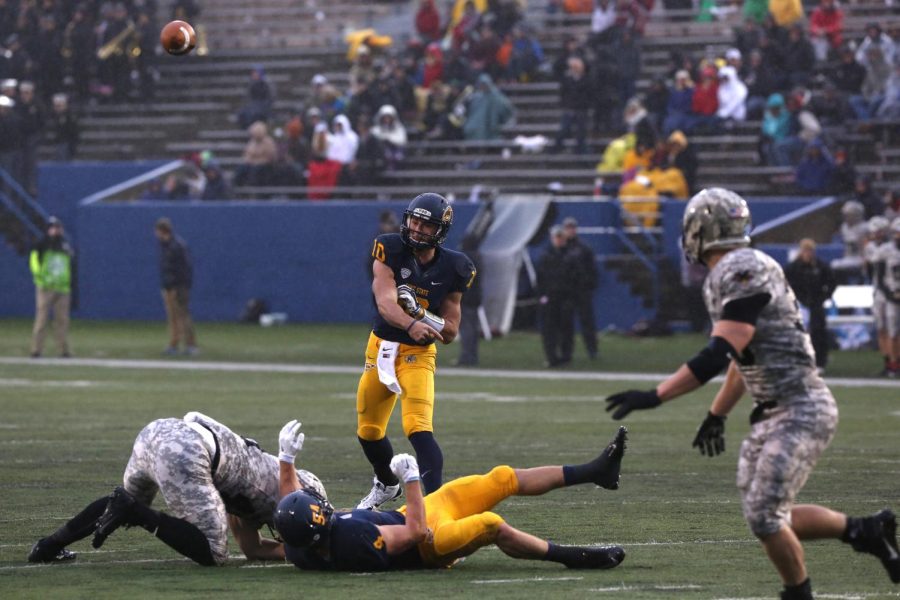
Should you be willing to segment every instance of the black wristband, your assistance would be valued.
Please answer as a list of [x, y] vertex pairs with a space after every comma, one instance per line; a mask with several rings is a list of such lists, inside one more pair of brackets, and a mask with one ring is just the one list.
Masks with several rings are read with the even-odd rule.
[[729, 342], [720, 336], [715, 336], [710, 339], [710, 343], [694, 357], [686, 363], [696, 379], [703, 385], [721, 372], [737, 354], [735, 350]]
[[409, 334], [409, 331], [416, 322], [418, 322], [417, 320], [413, 320], [407, 327], [405, 330], [405, 333]]

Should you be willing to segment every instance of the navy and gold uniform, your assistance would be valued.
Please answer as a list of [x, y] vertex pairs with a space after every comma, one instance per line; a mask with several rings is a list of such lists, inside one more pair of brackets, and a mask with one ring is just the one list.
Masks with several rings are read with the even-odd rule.
[[[411, 441], [427, 474], [422, 477], [428, 493], [440, 487], [441, 458], [439, 448], [431, 435], [433, 431], [434, 381], [436, 350], [435, 343], [420, 344], [405, 331], [389, 324], [376, 308], [372, 332], [369, 338], [365, 355], [365, 368], [358, 385], [357, 400], [358, 436], [377, 473], [379, 461], [386, 467], [393, 453], [386, 440], [386, 428], [399, 394], [402, 406], [402, 422], [404, 433]], [[424, 265], [420, 263], [413, 246], [400, 234], [385, 234], [374, 239], [372, 257], [390, 268], [397, 286], [406, 285], [413, 289], [421, 307], [440, 318], [443, 304], [450, 295], [462, 293], [470, 286], [476, 275], [473, 263], [463, 254], [434, 244], [434, 257]], [[392, 365], [401, 393], [397, 393], [384, 384], [379, 376], [379, 354], [385, 342], [398, 345]], [[372, 460], [376, 452], [379, 458]]]
[[[463, 253], [436, 246], [434, 259], [426, 265], [420, 265], [414, 253], [402, 240], [400, 234], [391, 234], [380, 235], [375, 239], [372, 250], [372, 257], [390, 267], [394, 274], [394, 279], [397, 285], [410, 285], [415, 291], [419, 304], [424, 308], [439, 316], [441, 303], [451, 292], [465, 292], [475, 278], [475, 267], [471, 260]], [[373, 325], [373, 334], [381, 339], [408, 345], [419, 345], [406, 332], [390, 325], [376, 310]]]
[[487, 474], [462, 477], [451, 482], [424, 498], [428, 533], [426, 539], [416, 547], [396, 556], [389, 555], [376, 525], [405, 525], [405, 506], [396, 511], [381, 511], [358, 510], [334, 513], [323, 553], [320, 548], [297, 548], [285, 543], [285, 557], [299, 568], [307, 570], [332, 570], [361, 572], [424, 568], [443, 568], [452, 566], [457, 559], [493, 543], [504, 519], [490, 510], [502, 500], [518, 492], [518, 480], [514, 469], [508, 466], [497, 466]]
[[[403, 430], [406, 437], [421, 431], [433, 431], [432, 418], [434, 399], [434, 378], [436, 354], [436, 344], [422, 345], [411, 339], [406, 332], [390, 325], [376, 309], [372, 331], [366, 348], [364, 372], [360, 380], [357, 393], [358, 437], [372, 441], [382, 439], [398, 396], [380, 382], [376, 362], [382, 340], [399, 343], [395, 364], [395, 371], [402, 393]], [[375, 239], [372, 251], [373, 257], [391, 268], [398, 286], [405, 284], [413, 287], [421, 307], [439, 316], [441, 304], [451, 292], [464, 292], [475, 277], [474, 265], [463, 253], [439, 247], [435, 248], [435, 257], [428, 265], [420, 265], [412, 251], [403, 242], [399, 234], [384, 234]]]

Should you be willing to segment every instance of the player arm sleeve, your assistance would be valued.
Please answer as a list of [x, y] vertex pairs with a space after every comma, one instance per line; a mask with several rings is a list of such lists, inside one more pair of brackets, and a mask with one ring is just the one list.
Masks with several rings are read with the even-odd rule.
[[701, 384], [705, 384], [728, 366], [732, 358], [737, 356], [735, 349], [725, 338], [718, 336], [713, 336], [707, 345], [698, 354], [687, 362], [686, 366]]
[[757, 320], [760, 314], [765, 307], [771, 300], [771, 295], [767, 293], [758, 293], [753, 295], [732, 300], [724, 305], [721, 320], [726, 320], [744, 323], [755, 326]]

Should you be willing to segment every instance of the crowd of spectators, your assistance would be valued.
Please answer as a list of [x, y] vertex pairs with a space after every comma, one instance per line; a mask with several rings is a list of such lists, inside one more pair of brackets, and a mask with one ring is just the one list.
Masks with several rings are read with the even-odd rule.
[[[36, 165], [39, 145], [46, 142], [53, 147], [50, 157], [63, 161], [72, 159], [77, 153], [80, 130], [77, 115], [81, 107], [90, 102], [119, 101], [153, 98], [156, 75], [152, 61], [158, 51], [157, 0], [0, 0], [0, 167], [9, 174], [30, 194], [36, 194]], [[200, 12], [195, 0], [175, 0], [169, 3], [172, 17], [193, 19]]]
[[416, 36], [403, 47], [394, 47], [391, 39], [368, 30], [347, 34], [349, 66], [347, 84], [318, 73], [312, 78], [308, 95], [295, 112], [286, 116], [273, 114], [275, 91], [261, 66], [253, 69], [247, 102], [237, 115], [238, 124], [248, 130], [247, 151], [258, 145], [261, 130], [271, 129], [272, 141], [261, 162], [246, 152], [234, 183], [239, 186], [308, 185], [310, 197], [327, 198], [332, 187], [368, 186], [403, 166], [408, 140], [491, 140], [500, 138], [503, 130], [515, 117], [514, 105], [498, 87], [498, 82], [532, 81], [540, 78], [546, 63], [541, 46], [525, 22], [518, 3], [459, 0], [443, 15], [433, 0], [421, 0], [414, 17]]
[[[691, 174], [683, 172], [686, 187], [674, 178], [660, 185], [659, 177], [674, 165], [666, 159], [673, 135], [686, 143], [691, 135], [728, 133], [747, 120], [760, 122], [757, 164], [790, 168], [792, 175], [778, 179], [797, 193], [851, 193], [857, 176], [842, 139], [849, 122], [856, 126], [900, 119], [900, 26], [894, 25], [886, 32], [879, 23], [869, 23], [862, 39], [854, 39], [845, 32], [842, 8], [833, 0], [821, 0], [804, 23], [802, 10], [785, 6], [784, 11], [758, 10], [744, 2], [744, 21], [734, 28], [734, 46], [721, 53], [708, 51], [699, 56], [673, 51], [665, 75], [655, 78], [644, 92], [634, 96], [634, 81], [641, 76], [641, 39], [652, 0], [595, 0], [591, 9], [574, 0], [559, 3], [566, 12], [591, 12], [591, 32], [585, 39], [569, 38], [553, 64], [553, 74], [560, 83], [562, 119], [553, 150], [559, 150], [566, 138], [574, 138], [575, 152], [586, 153], [592, 112], [594, 133], [605, 131], [618, 135], [605, 150], [597, 171], [622, 173], [621, 183], [602, 183], [599, 189], [608, 194], [652, 198], [659, 196], [680, 197], [683, 186], [690, 193], [694, 186]], [[637, 213], [653, 212], [653, 204], [637, 207]]]
[[[74, 101], [81, 103], [91, 100], [147, 98], [153, 95], [155, 72], [153, 68], [154, 57], [159, 53], [158, 0], [0, 0], [0, 78], [35, 82], [40, 99], [48, 104], [54, 94], [65, 93]], [[168, 3], [172, 18], [194, 19], [200, 11], [196, 0], [173, 0]]]

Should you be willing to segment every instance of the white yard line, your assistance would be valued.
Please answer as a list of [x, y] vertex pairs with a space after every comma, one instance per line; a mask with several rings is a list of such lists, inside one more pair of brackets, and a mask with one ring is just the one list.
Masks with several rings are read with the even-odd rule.
[[89, 562], [76, 560], [65, 563], [43, 563], [16, 565], [6, 566], [0, 567], [0, 571], [21, 570], [54, 567], [52, 568], [69, 567], [87, 567], [91, 566], [108, 567], [109, 565], [148, 564], [161, 563], [190, 563], [191, 561], [186, 558], [174, 558], [172, 559], [146, 559], [103, 561], [91, 561]]
[[632, 586], [623, 584], [619, 586], [596, 588], [591, 588], [586, 591], [604, 593], [639, 591], [672, 591], [695, 590], [702, 590], [703, 586], [690, 584], [678, 585], [669, 585], [661, 584], [649, 586]]
[[[0, 357], [0, 365], [19, 365], [60, 367], [68, 366], [133, 369], [275, 373], [318, 374], [359, 374], [362, 366], [314, 365], [299, 365], [272, 363], [262, 363], [195, 361], [103, 359], [77, 358], [61, 359], [48, 358], [37, 360], [25, 357]], [[593, 372], [528, 371], [516, 370], [440, 368], [438, 374], [460, 377], [519, 379], [540, 380], [601, 381], [619, 382], [624, 381], [661, 381], [668, 373]], [[829, 384], [840, 387], [859, 387], [900, 388], [900, 381], [856, 378], [825, 378]]]
[[526, 578], [504, 579], [489, 579], [471, 580], [470, 583], [475, 584], [498, 584], [521, 583], [539, 582], [578, 581], [585, 579], [582, 577], [573, 577], [538, 577]]

